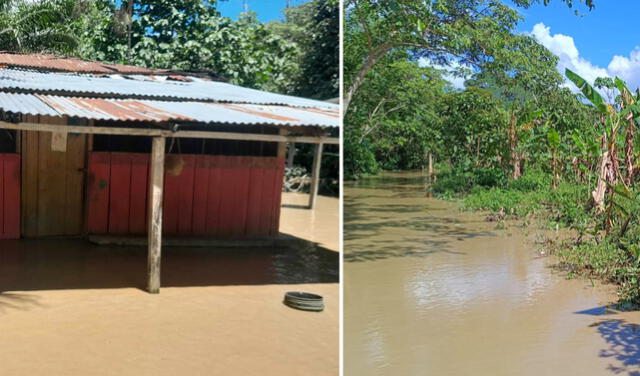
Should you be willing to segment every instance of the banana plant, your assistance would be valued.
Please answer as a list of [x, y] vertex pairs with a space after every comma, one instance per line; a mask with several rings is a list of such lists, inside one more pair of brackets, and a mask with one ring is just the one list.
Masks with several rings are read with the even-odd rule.
[[603, 213], [605, 210], [605, 198], [607, 191], [607, 183], [612, 185], [616, 183], [619, 170], [617, 167], [617, 147], [616, 140], [618, 132], [620, 128], [620, 115], [612, 105], [606, 103], [600, 94], [585, 80], [574, 72], [567, 68], [565, 74], [578, 88], [583, 94], [595, 107], [600, 112], [602, 121], [605, 127], [601, 140], [601, 148], [600, 165], [596, 189], [592, 192], [592, 196], [594, 204], [598, 213]]
[[[640, 113], [639, 94], [634, 96], [623, 81], [617, 77], [613, 81], [620, 94], [617, 99], [618, 110], [611, 104], [606, 103], [600, 94], [584, 79], [567, 68], [566, 75], [578, 88], [582, 93], [595, 107], [600, 113], [604, 129], [601, 139], [601, 147], [600, 164], [596, 189], [591, 193], [597, 213], [605, 213], [605, 233], [609, 233], [616, 218], [623, 217], [622, 232], [626, 230], [630, 217], [622, 205], [618, 204], [613, 198], [615, 196], [630, 197], [630, 186], [633, 182], [634, 172], [633, 148], [635, 125], [635, 117]], [[623, 163], [625, 168], [625, 176], [621, 172], [618, 154], [618, 139], [624, 126], [625, 130], [625, 143]], [[606, 192], [610, 192], [609, 201], [605, 203]]]
[[549, 147], [551, 153], [552, 173], [552, 189], [556, 189], [558, 186], [559, 175], [558, 168], [558, 163], [557, 152], [560, 146], [560, 141], [561, 139], [559, 133], [553, 128], [549, 128], [547, 135], [547, 143]]
[[519, 144], [522, 132], [528, 132], [537, 124], [539, 119], [543, 114], [543, 110], [532, 110], [533, 103], [526, 103], [523, 107], [518, 108], [514, 105], [509, 112], [509, 127], [507, 131], [509, 142], [509, 155], [513, 170], [512, 177], [514, 180], [519, 179], [522, 175], [524, 156]]

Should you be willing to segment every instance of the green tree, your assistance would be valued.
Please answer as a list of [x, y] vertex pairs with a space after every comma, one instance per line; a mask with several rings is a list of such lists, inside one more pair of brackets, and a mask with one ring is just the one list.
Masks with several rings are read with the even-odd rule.
[[[83, 45], [79, 50], [82, 57], [118, 63], [126, 63], [153, 68], [166, 68], [182, 70], [197, 70], [212, 71], [236, 84], [268, 90], [289, 92], [291, 78], [298, 69], [295, 62], [296, 46], [272, 32], [262, 23], [258, 21], [254, 13], [244, 13], [236, 21], [221, 16], [217, 10], [215, 1], [187, 0], [174, 1], [162, 0], [136, 0], [130, 3], [125, 1], [116, 6], [114, 1], [103, 0], [94, 2], [86, 11], [85, 19], [74, 24], [78, 35], [82, 37]], [[131, 31], [131, 48], [129, 52], [129, 27]], [[130, 8], [133, 17], [127, 15]]]
[[292, 44], [296, 46], [298, 71], [292, 75], [290, 94], [319, 99], [328, 99], [338, 97], [339, 79], [339, 4], [331, 0], [314, 0], [284, 9], [285, 21], [272, 21], [267, 25], [270, 30]]
[[82, 15], [79, 9], [81, 5], [72, 0], [32, 1], [5, 0], [0, 2], [0, 47], [4, 50], [20, 52], [50, 52], [69, 53], [77, 48], [79, 42], [69, 24]]
[[[347, 111], [354, 96], [361, 86], [374, 66], [391, 51], [398, 49], [407, 50], [441, 64], [457, 61], [482, 68], [485, 63], [493, 61], [494, 55], [501, 52], [510, 45], [513, 38], [511, 31], [520, 17], [516, 11], [500, 1], [492, 0], [431, 0], [427, 1], [417, 0], [391, 1], [347, 0], [345, 4], [346, 19], [345, 26], [345, 78], [344, 111]], [[514, 0], [515, 5], [526, 7], [537, 1], [533, 0]], [[580, 1], [592, 9], [593, 5], [591, 0]], [[573, 2], [569, 0], [563, 0], [571, 7]], [[545, 5], [550, 1], [544, 0]]]
[[421, 67], [418, 63], [409, 61], [406, 54], [398, 52], [386, 57], [384, 61], [372, 71], [372, 78], [362, 86], [362, 95], [356, 99], [344, 122], [351, 125], [345, 128], [345, 171], [348, 176], [356, 176], [361, 173], [371, 173], [376, 171], [379, 166], [389, 169], [419, 168], [425, 165], [425, 157], [428, 152], [435, 153], [440, 147], [438, 111], [443, 104], [442, 92], [451, 90], [450, 85], [441, 77], [441, 73], [432, 67]]

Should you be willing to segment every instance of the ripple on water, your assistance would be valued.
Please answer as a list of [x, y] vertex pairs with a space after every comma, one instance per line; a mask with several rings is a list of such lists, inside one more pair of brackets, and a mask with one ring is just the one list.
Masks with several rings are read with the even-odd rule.
[[567, 280], [551, 271], [547, 264], [553, 260], [538, 257], [535, 246], [522, 229], [514, 228], [511, 235], [484, 221], [482, 215], [460, 212], [454, 204], [427, 198], [424, 194], [424, 177], [417, 173], [394, 173], [345, 185], [345, 374], [398, 375], [424, 374], [445, 375], [550, 375], [573, 374], [587, 375], [640, 374], [640, 341], [638, 331], [639, 313], [614, 313], [604, 319], [597, 309], [614, 298], [610, 293], [583, 280]]

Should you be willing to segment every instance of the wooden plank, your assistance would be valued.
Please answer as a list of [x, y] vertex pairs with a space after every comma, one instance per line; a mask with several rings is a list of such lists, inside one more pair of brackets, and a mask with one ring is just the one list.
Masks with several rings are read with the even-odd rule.
[[38, 187], [37, 236], [51, 236], [60, 235], [65, 233], [66, 207], [65, 203], [66, 191], [66, 171], [67, 169], [65, 153], [50, 151], [51, 139], [51, 133], [39, 133], [38, 168], [37, 185]]
[[178, 234], [178, 219], [180, 207], [180, 202], [179, 195], [181, 183], [181, 176], [184, 168], [182, 155], [166, 155], [163, 203], [163, 233], [166, 235], [174, 235]]
[[130, 204], [131, 178], [131, 159], [128, 153], [111, 153], [111, 171], [110, 178], [111, 184], [110, 195], [109, 218], [109, 234], [129, 234]]
[[[21, 184], [22, 210], [22, 235], [26, 237], [33, 237], [37, 236], [38, 216], [38, 185], [38, 161], [39, 139], [39, 132], [23, 132], [22, 141], [23, 145], [22, 150], [22, 180]], [[29, 121], [37, 121], [37, 116], [25, 116]]]
[[265, 174], [265, 166], [259, 162], [264, 158], [254, 157], [252, 160], [252, 167], [250, 171], [249, 191], [247, 199], [248, 200], [246, 226], [246, 235], [249, 237], [260, 237], [263, 233], [261, 227], [261, 217], [263, 194], [264, 190], [263, 186], [263, 182]]
[[245, 158], [236, 156], [226, 156], [226, 161], [220, 170], [221, 180], [221, 184], [219, 194], [222, 198], [220, 205], [220, 231], [219, 235], [224, 238], [235, 238], [243, 236], [246, 226], [246, 216], [249, 175], [249, 170], [244, 166]]
[[218, 236], [222, 233], [221, 228], [221, 223], [222, 221], [221, 210], [223, 179], [221, 167], [226, 163], [226, 156], [208, 156], [209, 162], [209, 178], [207, 204], [206, 231], [210, 236]]
[[231, 193], [233, 194], [228, 198], [235, 203], [235, 210], [233, 210], [231, 233], [231, 238], [240, 238], [246, 236], [248, 198], [249, 194], [251, 169], [249, 165], [251, 157], [235, 157], [237, 161], [234, 168], [235, 174], [235, 188]]
[[263, 236], [268, 236], [271, 232], [275, 208], [277, 197], [280, 193], [278, 190], [277, 185], [278, 173], [277, 158], [268, 158], [269, 162], [269, 166], [264, 168], [262, 186], [263, 193], [261, 202], [259, 215], [260, 221], [259, 227], [260, 231], [258, 235]]
[[165, 154], [165, 138], [157, 137], [152, 139], [152, 148], [150, 165], [148, 203], [149, 218], [148, 231], [148, 293], [159, 293], [160, 285], [161, 252], [162, 234], [162, 217], [163, 185]]
[[[333, 144], [339, 144], [340, 140], [336, 137], [316, 136], [288, 136], [264, 134], [221, 132], [193, 131], [179, 131], [175, 132], [157, 129], [137, 128], [107, 127], [75, 126], [63, 125], [65, 131], [72, 133], [95, 134], [126, 135], [161, 137], [171, 137], [190, 138], [213, 139], [251, 141], [278, 142], [316, 143]], [[49, 123], [33, 123], [29, 122], [13, 123], [4, 122], [0, 121], [0, 129], [11, 129], [31, 131], [56, 132], [60, 131], [61, 125], [54, 125], [55, 122], [46, 120]]]
[[215, 235], [222, 238], [231, 238], [234, 217], [235, 206], [231, 198], [236, 188], [234, 183], [236, 178], [234, 169], [231, 164], [234, 160], [232, 156], [218, 156], [221, 165], [216, 169], [218, 173], [218, 190], [214, 194], [219, 197], [218, 227]]
[[308, 205], [309, 209], [313, 209], [315, 205], [318, 191], [318, 187], [320, 179], [321, 162], [322, 160], [323, 144], [321, 143], [316, 145], [315, 144], [314, 156], [312, 168], [312, 173], [310, 189], [309, 201]]
[[3, 195], [4, 199], [4, 239], [20, 239], [20, 180], [21, 176], [20, 169], [20, 155], [16, 154], [6, 154], [4, 157], [4, 191]]
[[284, 166], [285, 162], [284, 158], [277, 158], [277, 167], [275, 176], [274, 187], [274, 195], [270, 233], [270, 235], [274, 236], [279, 234], [279, 228], [281, 208], [282, 188], [283, 184], [284, 170]]
[[84, 186], [85, 182], [86, 160], [86, 135], [80, 134], [70, 134], [67, 138], [67, 144], [65, 156], [66, 160], [65, 199], [65, 225], [62, 235], [78, 235], [82, 233], [84, 226], [84, 203], [85, 191]]
[[147, 189], [149, 156], [145, 154], [132, 153], [130, 156], [131, 168], [130, 201], [129, 224], [129, 234], [142, 235], [146, 233], [147, 218]]
[[186, 235], [190, 235], [194, 232], [192, 227], [193, 217], [194, 191], [195, 165], [195, 155], [182, 155], [184, 162], [182, 173], [180, 176], [180, 184], [178, 192], [178, 198], [179, 206], [178, 215], [177, 234], [182, 236]]
[[209, 162], [210, 158], [206, 155], [198, 155], [195, 159], [193, 197], [193, 204], [192, 231], [194, 235], [203, 235], [207, 234], [207, 213], [208, 203], [209, 181], [209, 176], [211, 168]]
[[108, 234], [109, 215], [110, 179], [110, 153], [100, 152], [89, 152], [88, 181], [88, 230], [90, 234]]

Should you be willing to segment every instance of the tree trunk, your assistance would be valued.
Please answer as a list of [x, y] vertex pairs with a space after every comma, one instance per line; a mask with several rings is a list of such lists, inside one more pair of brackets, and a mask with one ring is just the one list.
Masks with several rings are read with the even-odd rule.
[[600, 166], [597, 185], [595, 190], [592, 192], [592, 196], [597, 215], [605, 212], [605, 196], [608, 188], [606, 183], [614, 184], [616, 180], [615, 165], [615, 159], [614, 150], [610, 150], [608, 146], [606, 134], [602, 136], [602, 144], [603, 148], [607, 145], [607, 150], [603, 152], [600, 162]]
[[557, 169], [557, 159], [556, 152], [557, 151], [553, 150], [552, 155], [552, 162], [551, 160], [552, 166], [552, 189], [557, 190], [559, 177]]
[[633, 156], [634, 134], [635, 126], [634, 121], [631, 117], [629, 120], [629, 125], [626, 132], [625, 157], [625, 164], [626, 170], [625, 183], [628, 187], [632, 184], [634, 176], [634, 160]]
[[601, 155], [600, 169], [596, 189], [592, 192], [592, 196], [596, 209], [596, 213], [599, 214], [603, 213], [605, 208], [605, 195], [607, 188], [606, 182], [607, 180], [608, 170], [610, 167], [610, 156], [608, 151], [606, 151]]
[[433, 155], [430, 151], [428, 154], [428, 172], [429, 182], [432, 182], [433, 180], [433, 175], [434, 171], [433, 166]]
[[521, 155], [517, 151], [517, 132], [516, 125], [517, 119], [515, 113], [516, 112], [512, 112], [510, 117], [509, 132], [510, 156], [511, 161], [513, 170], [512, 179], [516, 180], [520, 178], [522, 174]]
[[294, 143], [289, 143], [289, 147], [287, 159], [287, 167], [289, 168], [293, 168], [294, 164], [294, 160], [296, 152], [296, 144]]
[[134, 0], [129, 0], [127, 6], [128, 21], [127, 28], [127, 63], [130, 64], [132, 63], [132, 56], [131, 52], [132, 48], [132, 33], [133, 11], [133, 4]]
[[380, 46], [373, 51], [370, 52], [364, 64], [359, 71], [357, 75], [348, 90], [343, 100], [343, 118], [346, 114], [355, 93], [357, 92], [363, 83], [365, 78], [368, 73], [375, 65], [393, 46], [392, 44], [385, 44]]

